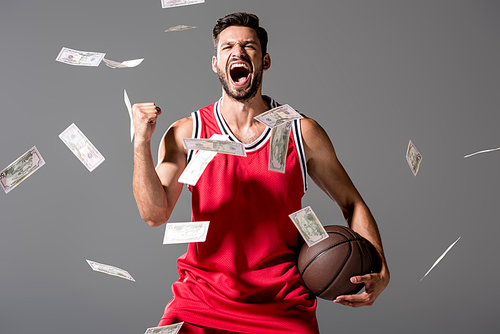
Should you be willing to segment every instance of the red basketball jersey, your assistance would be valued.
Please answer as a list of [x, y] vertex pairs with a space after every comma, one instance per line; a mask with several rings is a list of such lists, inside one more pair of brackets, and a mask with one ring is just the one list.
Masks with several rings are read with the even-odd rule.
[[[294, 120], [290, 134], [285, 173], [281, 173], [268, 170], [271, 129], [267, 128], [253, 144], [245, 144], [246, 157], [218, 153], [208, 165], [195, 186], [189, 186], [192, 196], [192, 221], [211, 221], [205, 242], [189, 243], [187, 253], [180, 257], [177, 262], [180, 279], [172, 285], [173, 298], [165, 308], [164, 320], [176, 317], [195, 324], [244, 333], [286, 333], [315, 334], [319, 333], [316, 317], [316, 300], [304, 286], [296, 265], [298, 253], [301, 245], [301, 237], [288, 215], [301, 209], [301, 201], [306, 189], [306, 167], [299, 120]], [[214, 134], [226, 134], [231, 141], [239, 142], [223, 119], [219, 106], [221, 100], [193, 113], [193, 138], [209, 138]], [[278, 105], [274, 100], [268, 98], [272, 109]], [[190, 151], [188, 155], [189, 160], [196, 152]]]

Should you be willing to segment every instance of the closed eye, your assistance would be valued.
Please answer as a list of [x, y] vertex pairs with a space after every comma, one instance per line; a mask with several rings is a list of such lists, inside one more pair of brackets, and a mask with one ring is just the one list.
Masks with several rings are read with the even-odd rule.
[[231, 43], [225, 43], [221, 45], [221, 50], [227, 50], [233, 47], [233, 44]]

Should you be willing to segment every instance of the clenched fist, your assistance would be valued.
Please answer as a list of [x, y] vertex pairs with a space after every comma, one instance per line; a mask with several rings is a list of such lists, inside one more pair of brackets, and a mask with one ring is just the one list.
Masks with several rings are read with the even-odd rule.
[[135, 142], [149, 142], [156, 127], [156, 121], [157, 117], [161, 114], [161, 109], [153, 103], [137, 103], [133, 105], [133, 119], [135, 131]]

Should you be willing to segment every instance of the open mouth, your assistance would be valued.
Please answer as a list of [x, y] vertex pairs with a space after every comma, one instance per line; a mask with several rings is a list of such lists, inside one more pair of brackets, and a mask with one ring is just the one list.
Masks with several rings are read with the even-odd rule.
[[249, 66], [245, 63], [239, 62], [235, 62], [237, 63], [232, 63], [230, 66], [229, 72], [232, 83], [236, 86], [241, 86], [247, 83], [248, 80], [250, 75], [250, 70]]

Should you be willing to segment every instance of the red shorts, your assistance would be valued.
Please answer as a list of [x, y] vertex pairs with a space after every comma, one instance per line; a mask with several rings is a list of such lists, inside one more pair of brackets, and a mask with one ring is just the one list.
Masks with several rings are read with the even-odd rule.
[[[212, 328], [193, 324], [188, 322], [184, 322], [178, 334], [242, 334], [242, 333]], [[162, 318], [158, 326], [166, 326], [172, 324], [182, 322], [182, 320], [175, 318]]]

